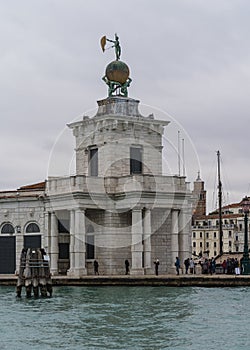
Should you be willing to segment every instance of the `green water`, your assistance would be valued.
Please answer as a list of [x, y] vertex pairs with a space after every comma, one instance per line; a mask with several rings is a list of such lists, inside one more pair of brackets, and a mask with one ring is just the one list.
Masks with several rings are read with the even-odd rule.
[[27, 299], [23, 296], [20, 300], [15, 298], [15, 289], [11, 287], [0, 287], [0, 310], [1, 322], [0, 349], [16, 350], [69, 349], [172, 349], [211, 349], [250, 350], [250, 288], [197, 288], [189, 287], [183, 288], [149, 287], [60, 287], [54, 288], [54, 296], [50, 299]]

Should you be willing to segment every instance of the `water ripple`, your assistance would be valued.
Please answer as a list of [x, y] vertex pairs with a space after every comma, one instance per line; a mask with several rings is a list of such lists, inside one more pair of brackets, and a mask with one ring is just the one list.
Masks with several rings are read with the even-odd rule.
[[147, 349], [151, 350], [158, 349], [184, 350], [213, 349], [248, 350], [250, 346], [248, 331], [250, 324], [250, 288], [202, 288], [130, 287], [120, 287], [58, 287], [54, 289], [54, 296], [50, 299], [15, 299], [15, 292], [13, 287], [0, 287], [1, 337], [0, 349], [17, 350], [83, 349], [92, 350], [98, 349], [133, 350]]

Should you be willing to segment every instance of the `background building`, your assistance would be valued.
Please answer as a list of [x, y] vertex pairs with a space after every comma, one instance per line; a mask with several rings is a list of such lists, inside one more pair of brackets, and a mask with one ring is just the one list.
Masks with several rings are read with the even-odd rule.
[[[215, 257], [220, 253], [219, 242], [219, 211], [214, 211], [206, 215], [206, 192], [204, 189], [204, 183], [199, 176], [194, 183], [194, 188], [193, 193], [197, 201], [196, 207], [193, 212], [192, 229], [192, 253], [196, 255], [208, 253], [210, 257]], [[222, 219], [223, 241], [223, 253], [232, 253], [243, 252], [244, 242], [244, 219], [240, 202], [238, 203], [234, 203], [222, 207]]]

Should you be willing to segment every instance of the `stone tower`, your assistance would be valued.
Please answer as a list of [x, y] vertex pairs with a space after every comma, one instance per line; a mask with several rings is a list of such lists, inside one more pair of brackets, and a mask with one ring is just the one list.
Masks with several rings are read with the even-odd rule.
[[[50, 205], [46, 210], [55, 212], [56, 217], [62, 217], [69, 222], [69, 266], [68, 275], [79, 276], [93, 273], [93, 262], [98, 259], [100, 274], [124, 274], [125, 270], [124, 262], [129, 259], [131, 275], [154, 274], [154, 260], [158, 258], [160, 262], [159, 274], [174, 272], [175, 257], [179, 256], [181, 260], [189, 256], [191, 251], [191, 235], [192, 195], [183, 176], [162, 176], [162, 136], [168, 121], [155, 119], [152, 114], [144, 117], [139, 110], [139, 101], [128, 97], [127, 88], [131, 82], [128, 66], [119, 60], [119, 54], [118, 59], [108, 65], [104, 79], [108, 86], [108, 97], [99, 101], [96, 115], [92, 117], [85, 116], [80, 120], [68, 125], [75, 138], [76, 174], [67, 178], [49, 178], [47, 184], [47, 193], [50, 198]], [[48, 221], [54, 248], [54, 256], [52, 253], [52, 264], [56, 270], [56, 231], [53, 225], [53, 212]]]
[[204, 181], [201, 180], [200, 176], [200, 172], [198, 172], [198, 175], [196, 181], [194, 181], [193, 186], [193, 194], [195, 199], [194, 203], [193, 216], [193, 222], [194, 222], [196, 218], [206, 215], [206, 191], [204, 188]]

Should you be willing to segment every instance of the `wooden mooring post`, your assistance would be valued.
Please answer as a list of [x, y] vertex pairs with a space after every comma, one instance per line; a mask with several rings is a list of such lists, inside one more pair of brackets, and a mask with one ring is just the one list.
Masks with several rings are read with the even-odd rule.
[[40, 295], [43, 297], [52, 296], [52, 283], [50, 270], [49, 263], [49, 257], [46, 253], [44, 249], [40, 248], [30, 248], [22, 250], [20, 260], [20, 265], [17, 283], [16, 289], [16, 293], [17, 297], [21, 297], [22, 287], [25, 287], [26, 291], [26, 297], [31, 297], [33, 292], [34, 297], [39, 297]]

